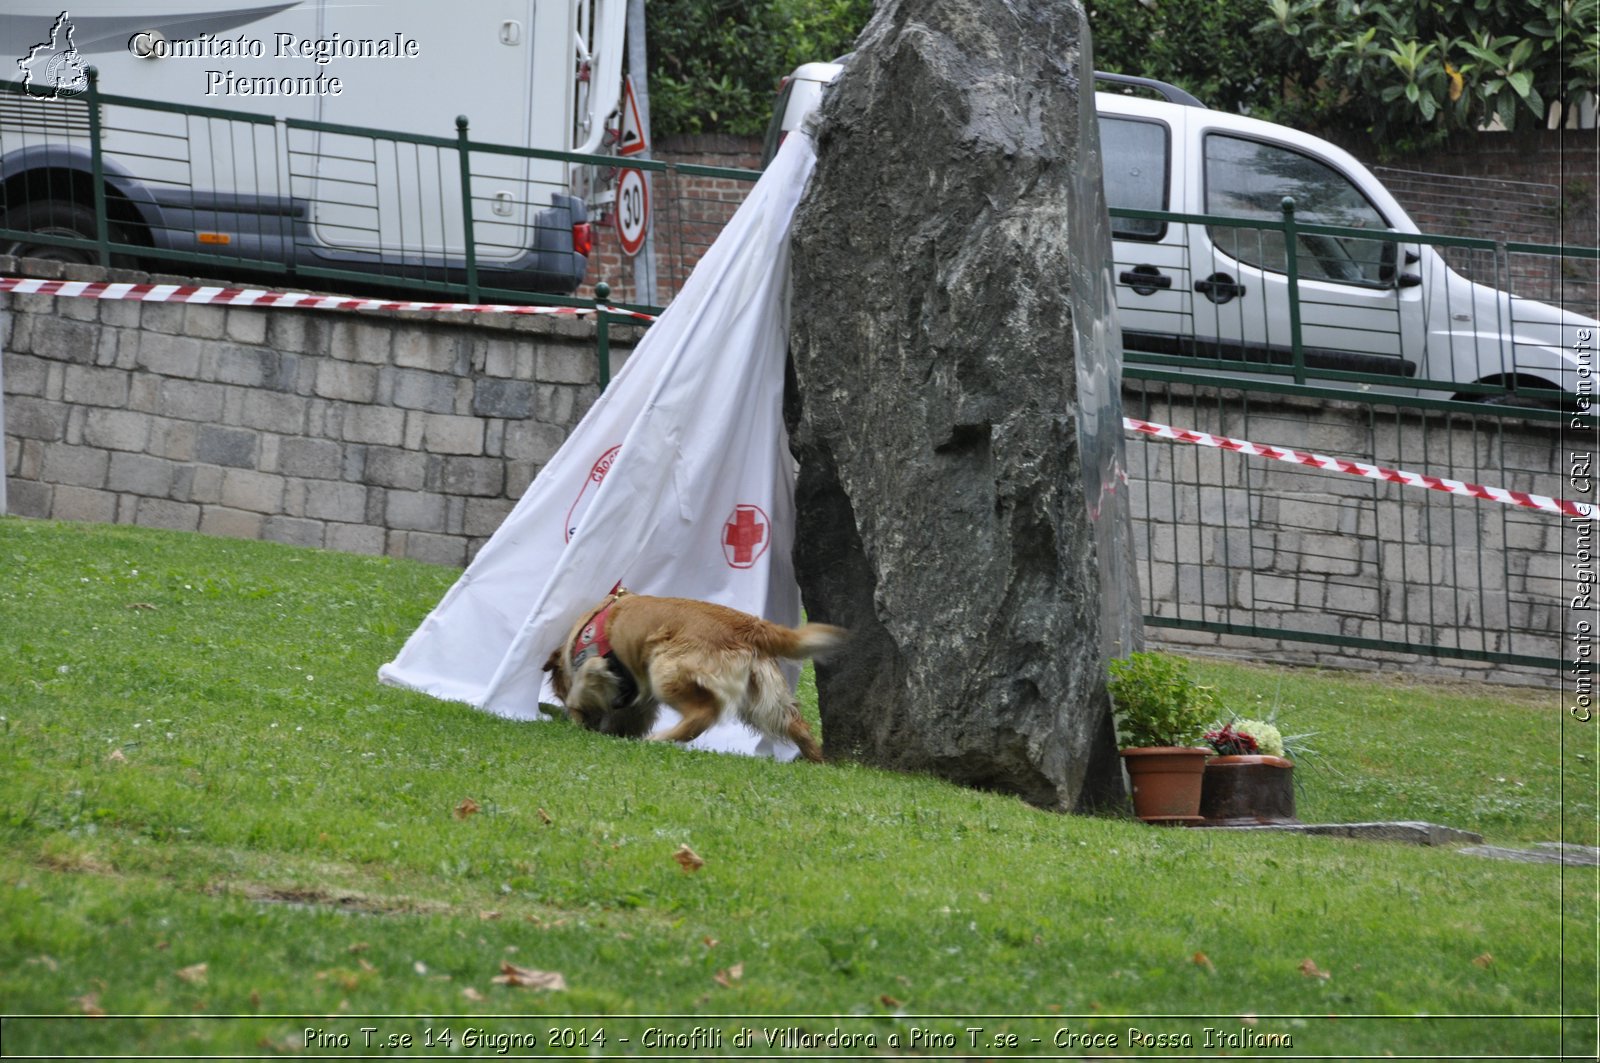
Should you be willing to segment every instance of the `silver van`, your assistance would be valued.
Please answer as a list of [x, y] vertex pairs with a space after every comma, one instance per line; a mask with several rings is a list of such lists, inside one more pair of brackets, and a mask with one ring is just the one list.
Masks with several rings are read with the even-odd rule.
[[[1147, 79], [1101, 74], [1097, 79], [1129, 89], [1154, 90], [1160, 98], [1096, 91], [1108, 207], [1172, 215], [1168, 217], [1112, 216], [1117, 301], [1125, 348], [1209, 375], [1231, 375], [1231, 362], [1253, 376], [1300, 366], [1300, 377], [1373, 392], [1450, 396], [1524, 405], [1573, 404], [1587, 412], [1594, 397], [1593, 347], [1600, 320], [1471, 281], [1451, 268], [1379, 180], [1351, 154], [1324, 140], [1288, 127], [1213, 110], [1179, 88]], [[768, 154], [819, 105], [825, 88], [845, 67], [836, 62], [803, 64], [781, 86], [767, 141]]]

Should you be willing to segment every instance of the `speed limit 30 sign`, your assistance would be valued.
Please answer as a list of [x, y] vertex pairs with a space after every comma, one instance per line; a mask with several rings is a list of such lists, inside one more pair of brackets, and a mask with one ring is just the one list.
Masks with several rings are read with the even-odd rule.
[[650, 208], [648, 191], [643, 174], [639, 169], [629, 169], [621, 170], [617, 183], [614, 215], [623, 253], [630, 257], [637, 255], [643, 247], [649, 226]]

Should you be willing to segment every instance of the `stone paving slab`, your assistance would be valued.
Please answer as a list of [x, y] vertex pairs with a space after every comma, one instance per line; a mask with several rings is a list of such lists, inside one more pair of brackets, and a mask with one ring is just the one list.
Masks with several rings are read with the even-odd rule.
[[1202, 829], [1237, 831], [1267, 831], [1315, 836], [1398, 842], [1422, 846], [1476, 845], [1483, 842], [1482, 836], [1474, 832], [1421, 821], [1397, 821], [1342, 824], [1270, 824], [1208, 827]]
[[1464, 854], [1522, 863], [1563, 864], [1570, 866], [1600, 866], [1600, 849], [1560, 842], [1539, 842], [1531, 849], [1517, 849], [1497, 846], [1477, 845], [1458, 850]]

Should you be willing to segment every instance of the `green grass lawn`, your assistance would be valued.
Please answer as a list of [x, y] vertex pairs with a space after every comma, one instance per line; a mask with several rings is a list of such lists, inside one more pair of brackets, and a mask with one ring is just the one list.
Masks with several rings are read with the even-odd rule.
[[[559, 723], [523, 724], [376, 684], [375, 675], [456, 576], [421, 564], [137, 529], [0, 519], [0, 899], [0, 1029], [6, 1054], [274, 1055], [308, 1046], [307, 1055], [652, 1055], [787, 1054], [763, 1040], [766, 1027], [858, 1039], [844, 1048], [808, 1041], [791, 1053], [999, 1059], [1078, 1055], [1089, 1036], [1118, 1038], [1107, 1054], [1162, 1054], [1139, 1036], [1191, 1036], [1200, 1056], [1207, 1026], [1235, 1039], [1230, 1055], [1303, 1056], [1593, 1053], [1595, 1001], [1595, 871], [1496, 862], [1402, 845], [1149, 828], [1130, 820], [1045, 814], [1006, 797], [852, 765], [782, 764], [611, 739]], [[1436, 685], [1199, 661], [1197, 672], [1240, 712], [1276, 710], [1286, 731], [1318, 731], [1300, 799], [1303, 820], [1422, 819], [1480, 831], [1491, 844], [1595, 840], [1595, 732], [1567, 723], [1553, 694], [1464, 684]], [[560, 990], [505, 983], [506, 966], [560, 976]], [[673, 856], [687, 844], [705, 863], [689, 872]]]

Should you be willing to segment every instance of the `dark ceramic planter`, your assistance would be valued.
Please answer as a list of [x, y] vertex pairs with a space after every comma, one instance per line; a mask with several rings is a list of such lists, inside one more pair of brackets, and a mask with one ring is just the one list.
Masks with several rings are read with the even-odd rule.
[[1135, 815], [1146, 822], [1173, 825], [1202, 823], [1200, 812], [1201, 790], [1208, 750], [1188, 747], [1133, 747], [1121, 751], [1131, 782]]
[[1215, 756], [1207, 762], [1203, 778], [1200, 812], [1206, 826], [1234, 826], [1297, 823], [1293, 775], [1293, 762], [1282, 757], [1263, 755]]

